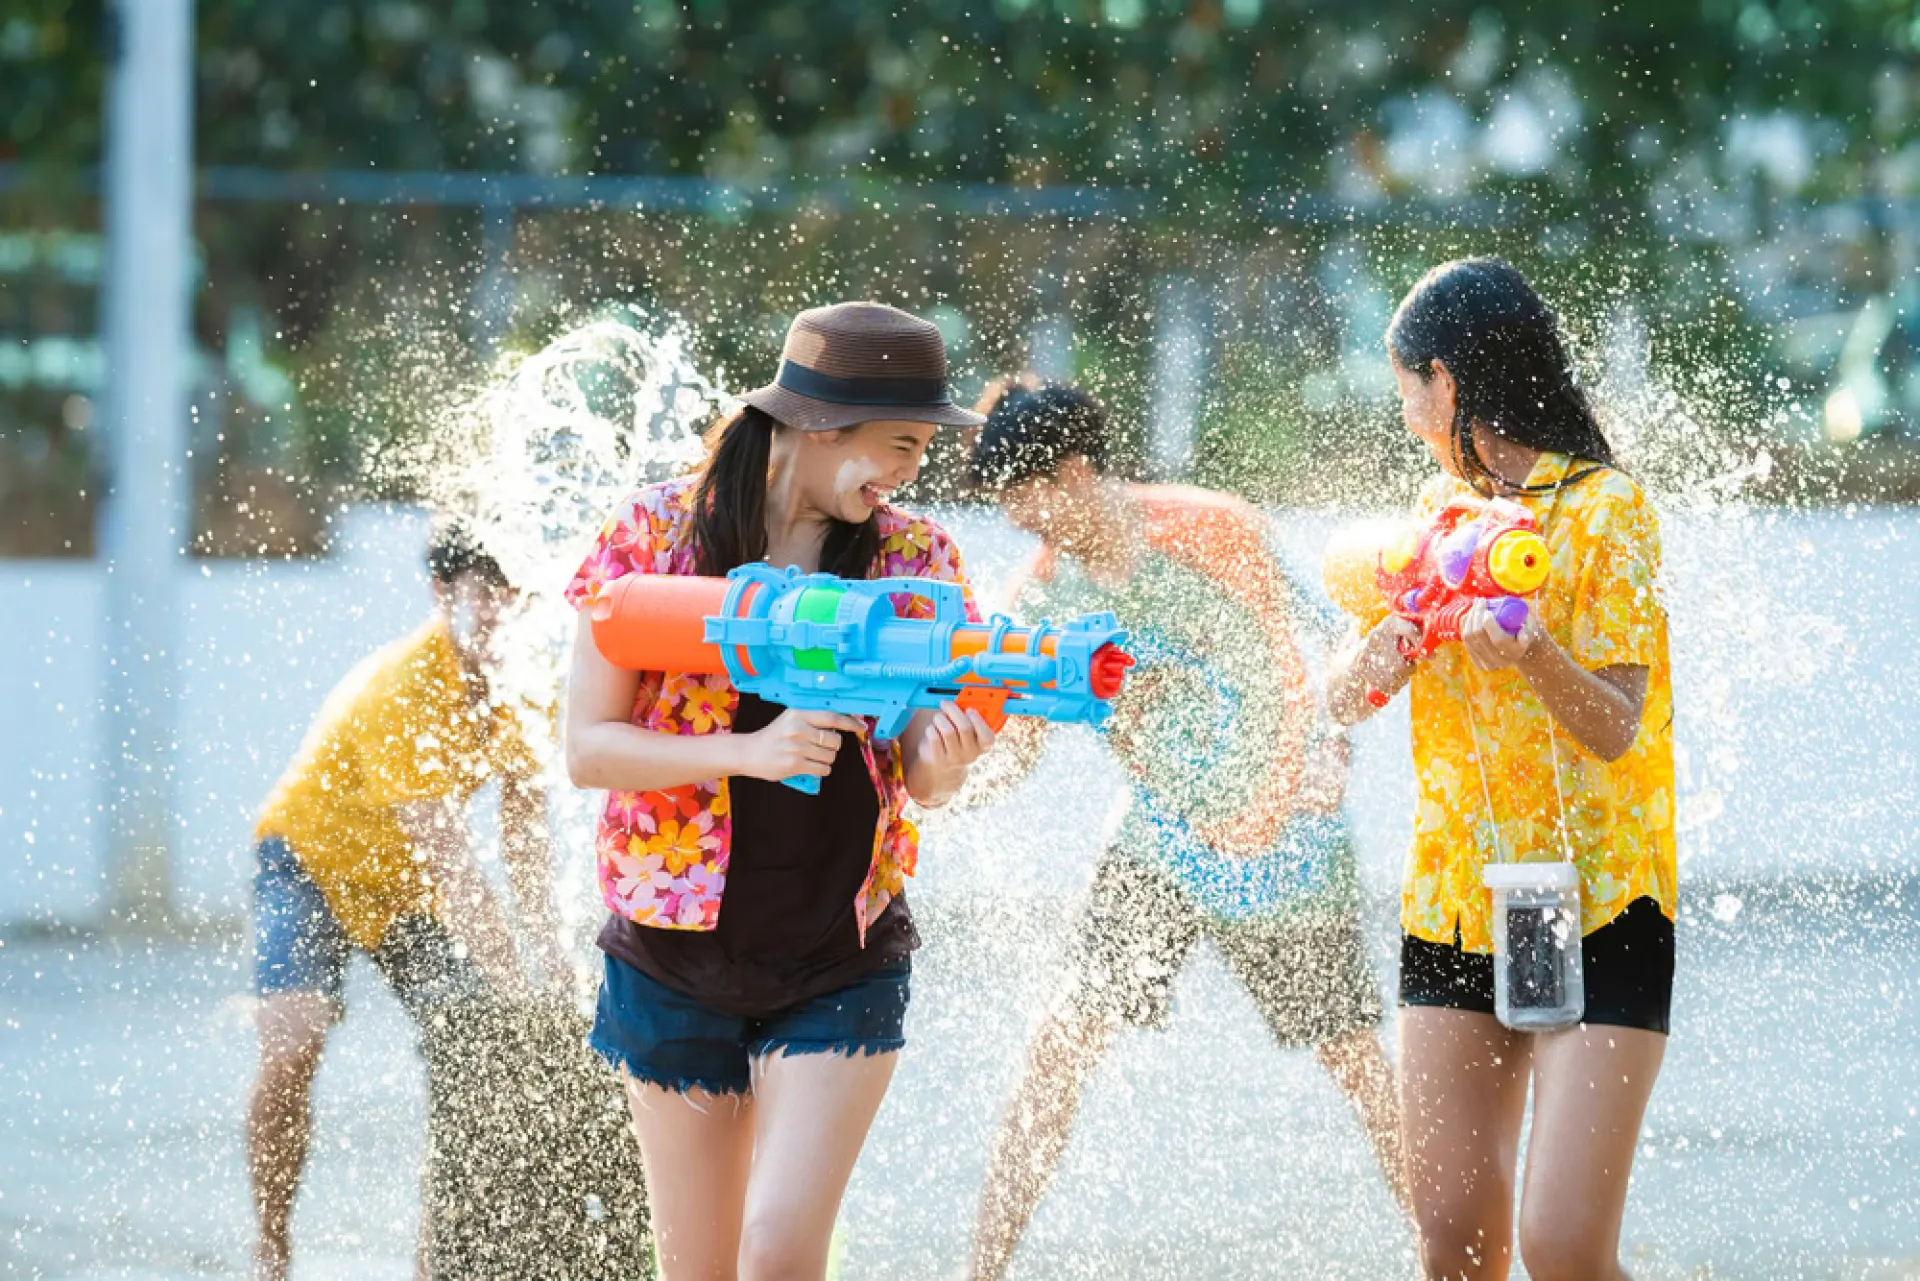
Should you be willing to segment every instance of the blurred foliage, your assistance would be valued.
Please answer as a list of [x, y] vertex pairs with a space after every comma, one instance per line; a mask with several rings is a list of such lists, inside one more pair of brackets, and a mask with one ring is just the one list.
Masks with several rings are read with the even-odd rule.
[[[526, 348], [611, 299], [685, 318], [724, 380], [742, 387], [769, 368], [786, 318], [799, 306], [863, 293], [944, 314], [967, 388], [1026, 360], [1034, 324], [1051, 315], [1071, 322], [1073, 370], [1106, 398], [1137, 441], [1152, 416], [1155, 282], [1190, 273], [1215, 301], [1195, 474], [1272, 500], [1325, 493], [1327, 467], [1363, 444], [1386, 461], [1370, 484], [1391, 493], [1413, 462], [1380, 395], [1375, 317], [1351, 314], [1358, 293], [1398, 294], [1429, 264], [1454, 253], [1499, 250], [1523, 265], [1594, 343], [1624, 297], [1646, 312], [1654, 365], [1715, 407], [1691, 444], [1661, 456], [1676, 472], [1764, 430], [1805, 432], [1814, 407], [1764, 377], [1779, 307], [1838, 307], [1834, 293], [1775, 288], [1790, 275], [1871, 282], [1887, 255], [1851, 250], [1859, 235], [1782, 237], [1776, 220], [1808, 202], [1920, 194], [1920, 21], [1909, 0], [1627, 0], [1602, 5], [1294, 0], [933, 0], [892, 8], [851, 0], [560, 0], [507, 4], [475, 0], [197, 0], [198, 163], [292, 169], [675, 175], [800, 190], [798, 203], [682, 215], [612, 211], [522, 214], [507, 258], [518, 294], [500, 317], [484, 315], [485, 232], [478, 211], [202, 202], [196, 229], [208, 263], [195, 328], [208, 351], [226, 350], [231, 316], [265, 312], [269, 355], [298, 378], [297, 428], [243, 406], [222, 416], [217, 467], [263, 457], [294, 475], [408, 493], [450, 405], [484, 379], [492, 343]], [[10, 216], [44, 223], [93, 221], [74, 175], [101, 158], [101, 99], [113, 37], [106, 0], [11, 0], [0, 17], [0, 160], [20, 161], [35, 178], [7, 199]], [[1098, 219], [985, 217], [956, 210], [953, 184], [975, 192], [1067, 183], [1145, 198], [1141, 212]], [[1334, 202], [1314, 219], [1275, 216], [1303, 202]]]
[[[542, 4], [408, 0], [199, 0], [199, 142], [203, 164], [701, 174], [738, 179], [864, 175], [991, 182], [1174, 184], [1245, 191], [1331, 189], [1356, 162], [1390, 184], [1380, 153], [1384, 108], [1403, 100], [1446, 97], [1484, 118], [1523, 91], [1566, 108], [1569, 143], [1532, 185], [1609, 200], [1646, 185], [1677, 157], [1720, 160], [1725, 119], [1786, 109], [1842, 126], [1819, 150], [1819, 186], [1844, 195], [1878, 189], [1881, 163], [1920, 131], [1920, 19], [1906, 0], [1630, 0], [1583, 6], [1502, 0], [1412, 6], [1375, 0], [1330, 8], [1307, 0], [926, 0], [894, 9], [857, 0], [550, 0]], [[12, 155], [60, 163], [97, 160], [103, 53], [109, 45], [101, 0], [13, 0], [0, 24], [0, 107]]]

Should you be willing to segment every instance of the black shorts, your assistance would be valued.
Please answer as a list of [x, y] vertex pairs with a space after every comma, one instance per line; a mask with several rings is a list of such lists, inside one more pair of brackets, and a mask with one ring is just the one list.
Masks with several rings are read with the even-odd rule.
[[[1585, 994], [1584, 1023], [1637, 1028], [1667, 1034], [1675, 965], [1675, 927], [1652, 898], [1639, 898], [1611, 922], [1587, 935], [1582, 944]], [[1489, 954], [1464, 952], [1457, 944], [1443, 945], [1402, 934], [1399, 1005], [1430, 1006], [1494, 1013], [1493, 957]]]

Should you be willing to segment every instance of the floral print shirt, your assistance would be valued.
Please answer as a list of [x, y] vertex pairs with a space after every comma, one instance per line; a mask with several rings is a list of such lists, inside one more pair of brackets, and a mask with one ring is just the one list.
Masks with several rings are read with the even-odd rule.
[[[608, 909], [641, 925], [670, 929], [713, 930], [721, 912], [730, 853], [731, 820], [728, 779], [718, 778], [657, 792], [609, 792], [598, 826], [596, 841], [598, 882]], [[691, 527], [698, 476], [689, 476], [645, 487], [620, 503], [564, 592], [575, 608], [588, 607], [609, 584], [631, 573], [695, 574]], [[862, 937], [915, 870], [919, 833], [907, 815], [909, 800], [898, 745], [879, 748], [863, 737], [863, 755], [880, 801], [871, 866], [852, 907]], [[645, 672], [631, 716], [632, 724], [657, 733], [703, 734], [729, 731], [739, 698], [726, 675]], [[967, 584], [957, 545], [939, 525], [883, 505], [874, 513], [881, 544], [874, 576], [935, 578]], [[930, 616], [930, 602], [902, 595], [895, 606], [905, 616]], [[977, 620], [979, 612], [967, 587], [968, 615]]]
[[[1445, 646], [1420, 666], [1411, 683], [1412, 748], [1417, 784], [1414, 832], [1403, 889], [1402, 927], [1413, 936], [1446, 945], [1458, 940], [1467, 952], [1491, 952], [1491, 893], [1482, 885], [1482, 866], [1496, 853], [1487, 795], [1507, 859], [1556, 861], [1570, 854], [1582, 875], [1583, 934], [1609, 923], [1640, 897], [1653, 897], [1670, 919], [1677, 910], [1672, 692], [1666, 615], [1658, 587], [1660, 544], [1657, 516], [1636, 482], [1616, 469], [1603, 469], [1562, 490], [1518, 499], [1535, 514], [1550, 548], [1552, 571], [1534, 604], [1545, 629], [1584, 669], [1643, 665], [1649, 679], [1638, 736], [1626, 754], [1611, 764], [1589, 753], [1557, 725], [1519, 672], [1482, 673], [1457, 644]], [[1527, 483], [1546, 486], [1592, 466], [1557, 453], [1541, 456]], [[1470, 490], [1445, 475], [1424, 490], [1417, 512], [1423, 518]], [[1476, 758], [1475, 731], [1485, 751], [1485, 790]], [[1564, 819], [1551, 772], [1557, 751]]]

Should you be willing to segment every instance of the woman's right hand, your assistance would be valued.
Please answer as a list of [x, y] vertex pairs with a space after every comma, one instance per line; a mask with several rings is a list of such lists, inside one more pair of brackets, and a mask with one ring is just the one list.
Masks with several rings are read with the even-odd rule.
[[1390, 699], [1410, 681], [1414, 667], [1402, 654], [1403, 643], [1408, 649], [1418, 644], [1421, 633], [1418, 625], [1396, 615], [1389, 615], [1362, 638], [1356, 635], [1345, 652], [1336, 655], [1330, 666], [1328, 686], [1328, 707], [1337, 723], [1350, 726], [1365, 720], [1378, 708], [1367, 697], [1374, 690]]
[[734, 773], [777, 783], [798, 775], [826, 776], [830, 772], [844, 733], [861, 734], [867, 729], [863, 720], [834, 712], [788, 709], [760, 731], [736, 736], [740, 757]]
[[1361, 660], [1365, 674], [1370, 676], [1375, 687], [1390, 693], [1398, 691], [1411, 676], [1413, 664], [1404, 657], [1405, 650], [1413, 648], [1420, 642], [1422, 633], [1420, 626], [1398, 615], [1390, 614], [1369, 632], [1364, 643]]

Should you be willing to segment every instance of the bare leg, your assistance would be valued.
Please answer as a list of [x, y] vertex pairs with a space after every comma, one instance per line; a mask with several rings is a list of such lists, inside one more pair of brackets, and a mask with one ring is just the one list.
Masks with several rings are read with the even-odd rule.
[[1529, 1040], [1504, 1028], [1491, 1014], [1411, 1005], [1400, 1010], [1401, 1046], [1400, 1077], [1409, 1188], [1420, 1239], [1420, 1262], [1429, 1281], [1504, 1281], [1511, 1262], [1515, 1166], [1528, 1084]]
[[642, 1157], [662, 1281], [733, 1281], [737, 1274], [741, 1221], [753, 1151], [754, 1100], [746, 1096], [713, 1095], [701, 1090], [678, 1093], [628, 1079], [626, 1089]]
[[821, 1281], [826, 1271], [835, 1219], [846, 1187], [896, 1065], [898, 1054], [775, 1053], [756, 1060], [754, 1150], [739, 1251], [739, 1274], [743, 1281]]
[[998, 1281], [1005, 1274], [1024, 1229], [1050, 1185], [1069, 1138], [1085, 1082], [1104, 1056], [1117, 1026], [1110, 1017], [1078, 1010], [1070, 998], [1055, 1003], [1030, 1044], [1025, 1069], [994, 1140], [973, 1239], [971, 1270], [975, 1281]]
[[255, 1014], [260, 1046], [259, 1073], [248, 1105], [247, 1132], [249, 1171], [258, 1230], [254, 1268], [255, 1281], [283, 1281], [289, 1265], [291, 1212], [308, 1151], [311, 1085], [329, 1032], [342, 1014], [337, 1000], [314, 991], [290, 991], [262, 997]]
[[[432, 1258], [434, 1239], [434, 1220], [430, 1208], [423, 1203], [416, 1244], [415, 1275], [416, 1281], [433, 1281]], [[421, 1185], [423, 1189], [431, 1189], [431, 1172], [427, 1163], [423, 1162]]]
[[1357, 1114], [1389, 1188], [1404, 1212], [1412, 1212], [1406, 1181], [1405, 1151], [1402, 1139], [1394, 1073], [1376, 1033], [1364, 1029], [1316, 1046], [1314, 1055], [1348, 1099]]
[[1585, 1025], [1534, 1039], [1535, 1102], [1526, 1166], [1520, 1225], [1521, 1250], [1528, 1273], [1536, 1281], [1618, 1281], [1626, 1275], [1618, 1263], [1619, 1234], [1641, 1122], [1663, 1059], [1666, 1037], [1655, 1032], [1602, 1025]]

